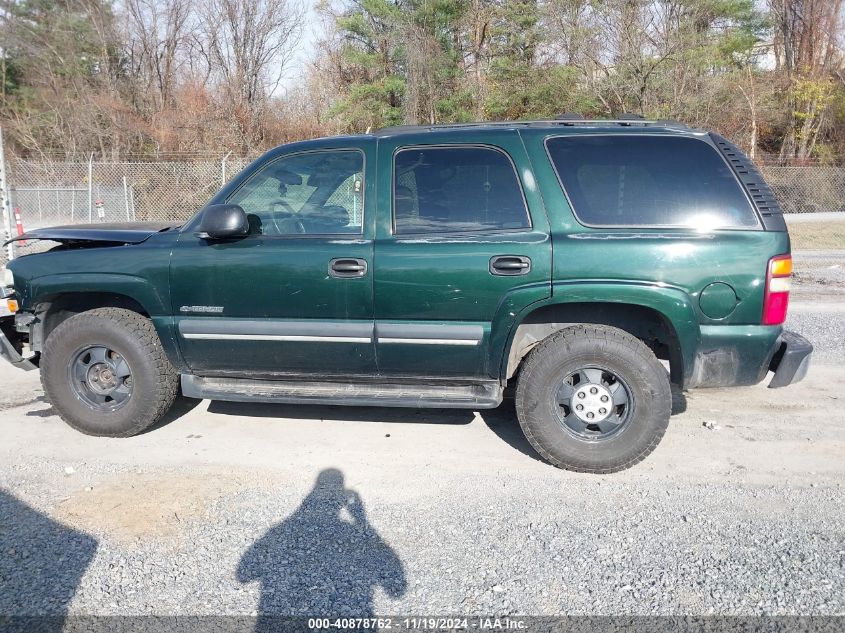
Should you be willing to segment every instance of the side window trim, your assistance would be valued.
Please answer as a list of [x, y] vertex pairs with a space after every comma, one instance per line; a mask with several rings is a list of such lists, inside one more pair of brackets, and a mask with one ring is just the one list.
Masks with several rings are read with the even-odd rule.
[[361, 147], [327, 147], [323, 148], [306, 149], [279, 155], [261, 165], [257, 170], [250, 174], [232, 191], [225, 198], [226, 203], [254, 178], [275, 163], [290, 158], [303, 155], [332, 152], [357, 152], [361, 157], [361, 175], [362, 179], [361, 192], [361, 229], [355, 233], [313, 233], [273, 235], [257, 234], [248, 234], [241, 239], [256, 239], [254, 238], [287, 240], [294, 239], [316, 239], [331, 238], [364, 239], [367, 216], [366, 209], [366, 179], [367, 159], [366, 153]]
[[[391, 235], [399, 239], [423, 236], [433, 237], [464, 236], [478, 234], [508, 234], [529, 232], [533, 230], [533, 220], [518, 170], [512, 157], [504, 148], [493, 145], [481, 143], [439, 143], [430, 145], [418, 144], [399, 146], [394, 149], [391, 158]], [[519, 190], [527, 222], [526, 227], [503, 229], [505, 228], [493, 229], [438, 231], [397, 233], [396, 228], [396, 156], [403, 151], [411, 151], [417, 149], [421, 150], [430, 149], [485, 149], [494, 151], [505, 156], [509, 163]]]
[[597, 229], [655, 229], [679, 231], [689, 231], [690, 227], [681, 225], [643, 224], [597, 224], [589, 223], [580, 218], [551, 154], [548, 144], [549, 140], [574, 138], [609, 137], [619, 137], [623, 136], [637, 138], [643, 137], [660, 138], [683, 138], [703, 143], [712, 149], [722, 162], [728, 167], [739, 190], [747, 201], [750, 208], [754, 214], [757, 223], [754, 227], [748, 226], [724, 226], [714, 230], [740, 231], [757, 230], [763, 229], [759, 213], [748, 192], [720, 151], [707, 140], [691, 136], [679, 137], [661, 134], [598, 133], [594, 134], [575, 133], [571, 134], [550, 134], [543, 139], [543, 146], [548, 160], [554, 172], [561, 190], [576, 221], [583, 227]]

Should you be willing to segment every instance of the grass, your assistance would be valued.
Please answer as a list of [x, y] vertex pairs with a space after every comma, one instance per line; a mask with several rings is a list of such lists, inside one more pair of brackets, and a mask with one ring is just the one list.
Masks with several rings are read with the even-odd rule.
[[826, 222], [804, 222], [787, 224], [791, 239], [791, 249], [796, 250], [818, 250], [845, 249], [845, 221], [830, 221]]

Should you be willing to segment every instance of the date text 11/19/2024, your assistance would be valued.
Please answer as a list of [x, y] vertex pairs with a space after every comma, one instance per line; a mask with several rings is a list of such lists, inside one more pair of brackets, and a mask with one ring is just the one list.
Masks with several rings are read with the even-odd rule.
[[309, 618], [307, 626], [311, 630], [331, 629], [346, 630], [352, 630], [371, 629], [376, 631], [387, 630], [433, 630], [446, 631], [469, 630], [529, 630], [528, 624], [525, 619], [511, 616], [497, 617], [386, 617], [367, 618]]

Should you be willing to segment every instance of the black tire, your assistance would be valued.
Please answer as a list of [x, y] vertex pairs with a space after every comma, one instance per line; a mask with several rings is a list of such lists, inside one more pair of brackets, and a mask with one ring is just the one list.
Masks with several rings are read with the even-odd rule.
[[[671, 391], [668, 373], [649, 348], [636, 338], [619, 329], [601, 325], [579, 325], [561, 330], [546, 339], [528, 355], [521, 369], [516, 390], [516, 407], [518, 419], [528, 441], [545, 460], [558, 467], [580, 472], [597, 473], [611, 473], [631, 467], [641, 461], [653, 451], [666, 431], [671, 411]], [[626, 414], [618, 429], [610, 435], [587, 438], [572, 431], [564, 421], [566, 410], [558, 402], [559, 387], [581, 367], [601, 368], [603, 377], [617, 378], [626, 387]]]
[[[45, 342], [41, 362], [41, 378], [46, 395], [63, 420], [73, 428], [87, 435], [106, 437], [128, 437], [138, 434], [161, 419], [173, 403], [178, 391], [178, 375], [168, 360], [155, 330], [150, 320], [133, 311], [117, 308], [100, 308], [78, 314], [60, 323], [50, 334]], [[84, 381], [75, 381], [72, 372], [79, 357], [90, 346], [98, 346], [110, 349], [126, 363], [131, 371], [129, 393], [121, 403], [108, 411], [100, 410], [79, 395]]]

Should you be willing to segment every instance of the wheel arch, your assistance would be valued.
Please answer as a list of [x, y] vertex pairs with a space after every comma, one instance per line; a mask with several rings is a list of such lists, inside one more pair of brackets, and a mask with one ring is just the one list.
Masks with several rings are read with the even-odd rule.
[[93, 291], [72, 291], [47, 295], [41, 298], [36, 304], [38, 338], [42, 343], [58, 325], [72, 316], [98, 308], [108, 307], [121, 308], [135, 312], [149, 318], [150, 314], [144, 306], [134, 298], [128, 295], [114, 292]]
[[40, 352], [47, 337], [61, 323], [72, 316], [97, 308], [110, 307], [127, 309], [148, 318], [152, 321], [167, 356], [173, 366], [179, 368], [184, 365], [173, 333], [169, 307], [153, 285], [143, 278], [128, 275], [112, 274], [92, 275], [60, 274], [37, 278], [32, 284], [32, 303], [36, 317], [31, 325], [30, 341], [33, 351]]
[[629, 293], [615, 291], [615, 295], [630, 294], [616, 299], [604, 296], [603, 292], [589, 292], [582, 288], [570, 296], [555, 295], [548, 301], [533, 305], [522, 314], [511, 330], [502, 358], [500, 369], [500, 377], [507, 380], [514, 376], [523, 360], [534, 347], [553, 334], [569, 326], [587, 323], [617, 327], [641, 340], [654, 351], [658, 358], [669, 362], [671, 381], [681, 386], [686, 383], [692, 370], [694, 355], [700, 336], [700, 330], [691, 303], [685, 293], [664, 288], [651, 290], [635, 289]]

